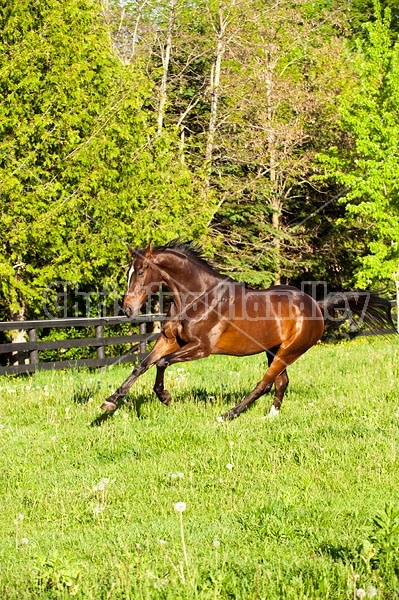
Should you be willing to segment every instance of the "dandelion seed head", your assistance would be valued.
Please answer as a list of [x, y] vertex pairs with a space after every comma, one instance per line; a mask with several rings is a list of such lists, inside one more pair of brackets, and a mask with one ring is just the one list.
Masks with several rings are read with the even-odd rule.
[[226, 467], [228, 470], [232, 470], [233, 468], [233, 464], [229, 463], [228, 464], [227, 462]]
[[186, 509], [186, 503], [184, 502], [178, 502], [174, 504], [174, 508], [176, 512], [181, 513], [183, 513]]
[[20, 541], [21, 541], [21, 544], [26, 545], [30, 542], [29, 541], [28, 538], [24, 537], [22, 537]]
[[362, 588], [358, 588], [356, 591], [356, 597], [361, 599], [366, 597], [366, 591]]
[[213, 541], [213, 545], [215, 548], [219, 548], [220, 546], [220, 542], [219, 540], [215, 540]]
[[369, 586], [367, 592], [367, 596], [370, 598], [372, 598], [376, 596], [377, 594], [377, 589], [373, 586]]
[[93, 512], [96, 517], [98, 515], [105, 510], [105, 506], [103, 505], [98, 505], [93, 508]]

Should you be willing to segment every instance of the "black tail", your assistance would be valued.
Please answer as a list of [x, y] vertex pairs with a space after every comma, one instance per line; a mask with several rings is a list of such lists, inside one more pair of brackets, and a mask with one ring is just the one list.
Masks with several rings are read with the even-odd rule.
[[[351, 322], [355, 322], [359, 328], [363, 323], [369, 326], [374, 333], [396, 333], [395, 327], [391, 315], [391, 302], [385, 298], [380, 296], [376, 292], [362, 291], [351, 291], [347, 292], [337, 292], [331, 293], [325, 298], [317, 302], [323, 314], [326, 323], [334, 323], [338, 325], [343, 321], [342, 317], [348, 318]], [[355, 321], [354, 316], [358, 317]]]

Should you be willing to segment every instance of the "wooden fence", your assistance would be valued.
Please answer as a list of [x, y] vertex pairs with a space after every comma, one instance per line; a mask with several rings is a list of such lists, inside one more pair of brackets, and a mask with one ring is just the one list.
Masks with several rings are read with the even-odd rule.
[[[0, 332], [15, 330], [22, 330], [27, 332], [30, 341], [18, 343], [6, 343], [0, 344], [0, 352], [9, 364], [0, 367], [0, 375], [8, 374], [31, 373], [38, 370], [65, 369], [77, 367], [102, 367], [117, 364], [136, 362], [144, 357], [148, 350], [148, 343], [156, 339], [160, 333], [148, 332], [148, 324], [159, 322], [166, 317], [162, 313], [152, 315], [140, 315], [132, 321], [125, 317], [79, 318], [64, 318], [48, 320], [0, 322]], [[80, 348], [95, 347], [97, 357], [80, 359], [51, 361], [45, 362], [40, 359], [40, 352], [46, 350]], [[38, 330], [58, 328], [92, 328], [94, 332], [94, 337], [59, 340], [39, 340], [37, 334]], [[104, 336], [104, 326], [112, 327], [121, 324], [139, 325], [139, 333], [126, 335]], [[128, 352], [122, 356], [116, 357], [105, 356], [105, 347], [121, 344], [131, 344], [132, 346]]]
[[[136, 317], [133, 321], [125, 317], [73, 318], [64, 318], [48, 320], [0, 322], [0, 332], [15, 330], [22, 330], [27, 332], [29, 341], [18, 343], [0, 343], [0, 375], [8, 374], [31, 373], [38, 370], [65, 369], [77, 367], [95, 368], [108, 366], [114, 364], [132, 363], [142, 359], [148, 353], [148, 344], [156, 339], [159, 334], [148, 330], [148, 325], [164, 320], [166, 314], [147, 314]], [[95, 337], [89, 337], [59, 340], [39, 340], [37, 334], [38, 329], [71, 328], [93, 328]], [[47, 361], [40, 360], [40, 351], [61, 349], [82, 348], [96, 347], [96, 358], [85, 358], [65, 360]], [[111, 327], [122, 324], [138, 325], [139, 333], [122, 335], [104, 336], [104, 326]], [[105, 347], [126, 344], [132, 345], [128, 352], [118, 357], [105, 355]], [[359, 331], [351, 327], [348, 333], [341, 333], [331, 338], [353, 338], [358, 336], [390, 333], [385, 331], [375, 332]]]

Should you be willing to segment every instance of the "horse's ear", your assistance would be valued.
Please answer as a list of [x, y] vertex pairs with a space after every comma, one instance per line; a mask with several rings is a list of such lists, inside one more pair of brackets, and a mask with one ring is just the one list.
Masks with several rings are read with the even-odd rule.
[[153, 246], [152, 240], [146, 249], [144, 253], [144, 255], [146, 258], [150, 258], [152, 254], [152, 250]]
[[135, 249], [133, 249], [128, 243], [127, 246], [129, 252], [133, 258], [136, 256], [136, 252]]

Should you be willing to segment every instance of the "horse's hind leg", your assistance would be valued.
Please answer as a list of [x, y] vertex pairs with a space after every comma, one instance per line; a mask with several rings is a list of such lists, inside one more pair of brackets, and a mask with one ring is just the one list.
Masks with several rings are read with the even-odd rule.
[[[287, 367], [303, 354], [309, 348], [294, 344], [296, 340], [292, 340], [291, 344], [287, 343], [280, 346], [265, 374], [264, 378], [259, 382], [251, 393], [240, 403], [232, 409], [218, 418], [219, 421], [231, 420], [235, 418], [252, 403], [264, 394], [270, 391], [274, 383], [279, 379], [276, 391], [277, 406], [281, 405], [283, 395], [288, 383], [288, 377], [283, 375]], [[273, 404], [274, 409], [272, 414], [279, 410], [274, 403]]]
[[275, 393], [274, 400], [269, 412], [269, 416], [278, 416], [289, 381], [288, 375], [285, 369], [275, 380], [274, 384], [275, 388]]
[[[274, 401], [270, 409], [269, 414], [271, 416], [278, 416], [287, 386], [288, 386], [289, 380], [288, 375], [285, 369], [281, 374], [277, 376], [274, 383], [275, 391]], [[279, 348], [279, 346], [278, 346], [266, 351], [268, 362], [269, 369]], [[269, 384], [268, 389], [265, 390], [265, 393], [269, 392], [272, 386]]]

